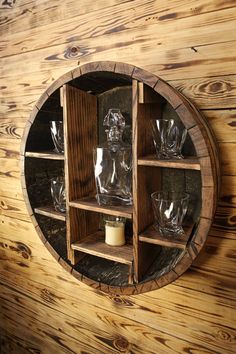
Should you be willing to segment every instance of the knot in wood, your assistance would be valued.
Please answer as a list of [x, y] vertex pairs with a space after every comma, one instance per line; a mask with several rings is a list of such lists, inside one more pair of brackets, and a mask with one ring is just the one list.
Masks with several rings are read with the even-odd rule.
[[119, 305], [132, 306], [134, 305], [131, 301], [126, 298], [122, 297], [118, 295], [114, 295], [116, 296], [110, 296], [110, 298], [115, 304]]
[[199, 90], [200, 92], [208, 94], [208, 95], [213, 94], [217, 94], [221, 95], [225, 93], [226, 94], [232, 90], [232, 88], [230, 84], [224, 81], [220, 80], [211, 80], [210, 82], [204, 83], [199, 86]]
[[3, 209], [7, 209], [7, 205], [6, 204], [2, 199], [0, 203], [1, 205], [2, 210]]
[[217, 335], [221, 340], [226, 341], [231, 341], [232, 339], [232, 335], [231, 337], [230, 333], [227, 332], [222, 330], [219, 330], [217, 333]]
[[232, 227], [233, 226], [235, 226], [236, 220], [236, 215], [234, 215], [230, 217], [229, 220], [228, 224]]
[[127, 339], [123, 337], [118, 337], [120, 338], [115, 339], [113, 342], [114, 347], [120, 351], [121, 352], [126, 352], [127, 348], [128, 350], [129, 344], [129, 343]]
[[77, 46], [72, 46], [68, 48], [67, 48], [65, 52], [65, 57], [68, 59], [75, 58], [79, 56], [80, 52], [80, 48]]
[[5, 9], [9, 8], [13, 8], [14, 4], [15, 4], [16, 0], [2, 0], [0, 3], [0, 8], [4, 8], [2, 9], [7, 8]]
[[54, 295], [47, 289], [45, 288], [41, 290], [41, 294], [40, 295], [42, 299], [46, 302], [51, 303], [55, 303]]
[[29, 247], [26, 245], [20, 242], [16, 242], [17, 247], [17, 251], [21, 253], [22, 257], [26, 259], [30, 258], [30, 257], [32, 253]]

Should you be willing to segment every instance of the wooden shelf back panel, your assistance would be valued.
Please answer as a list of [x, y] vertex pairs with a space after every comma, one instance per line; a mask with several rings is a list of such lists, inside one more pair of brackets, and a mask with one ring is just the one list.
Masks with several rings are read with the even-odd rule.
[[74, 243], [71, 245], [72, 249], [78, 251], [93, 255], [99, 257], [100, 257], [117, 262], [129, 265], [131, 265], [133, 260], [133, 249], [132, 245], [116, 246], [110, 246], [105, 243], [105, 238], [103, 232], [96, 232], [85, 239], [79, 242]]
[[154, 156], [156, 155], [149, 155], [138, 159], [138, 165], [142, 166], [159, 167], [174, 168], [181, 169], [185, 169], [200, 170], [200, 163], [198, 158], [194, 157], [185, 157], [184, 159], [176, 160], [159, 160]]
[[79, 258], [74, 254], [74, 251], [70, 245], [78, 241], [79, 242], [86, 237], [94, 233], [98, 230], [100, 221], [100, 216], [98, 213], [94, 213], [90, 211], [82, 210], [77, 208], [69, 207], [68, 213], [67, 232], [67, 241], [68, 257], [73, 265], [78, 262]]
[[53, 206], [44, 206], [46, 207], [42, 207], [34, 208], [34, 212], [37, 214], [43, 215], [51, 218], [63, 221], [66, 221], [66, 215], [55, 210]]
[[125, 217], [125, 218], [132, 219], [132, 216], [133, 210], [132, 206], [109, 206], [99, 205], [95, 197], [87, 197], [82, 199], [69, 202], [69, 206], [77, 208], [84, 210], [86, 210], [109, 215]]
[[25, 153], [25, 156], [28, 157], [39, 158], [43, 159], [60, 160], [64, 160], [64, 154], [60, 154], [52, 151], [48, 151], [34, 152], [29, 151]]
[[170, 238], [162, 236], [154, 227], [155, 226], [151, 226], [144, 231], [144, 232], [139, 235], [139, 241], [159, 245], [167, 247], [185, 249], [187, 243], [192, 231], [194, 225], [192, 223], [191, 225], [187, 225], [183, 227], [185, 232], [183, 236], [174, 238]]
[[[65, 156], [65, 172], [67, 205], [69, 205], [69, 201], [82, 198], [91, 195], [95, 195], [96, 188], [95, 186], [93, 168], [93, 148], [97, 143], [97, 97], [76, 88], [68, 85], [64, 85], [61, 93], [64, 119]], [[69, 207], [67, 229], [67, 237], [68, 257], [74, 265], [78, 259], [75, 256], [74, 252], [71, 248], [71, 244], [77, 240], [81, 240], [84, 236], [92, 233], [97, 230], [99, 221], [97, 217], [92, 213], [81, 210], [74, 210]]]
[[63, 104], [65, 140], [65, 150], [66, 164], [65, 168], [67, 183], [67, 194], [68, 200], [75, 200], [92, 194], [94, 195], [96, 190], [95, 185], [93, 167], [93, 147], [97, 145], [97, 97], [69, 85], [63, 85]]

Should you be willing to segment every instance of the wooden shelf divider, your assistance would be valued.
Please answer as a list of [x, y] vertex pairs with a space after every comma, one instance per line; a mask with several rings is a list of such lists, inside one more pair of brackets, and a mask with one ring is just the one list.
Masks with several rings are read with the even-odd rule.
[[51, 204], [50, 206], [46, 206], [42, 207], [34, 208], [34, 212], [37, 214], [38, 214], [49, 217], [55, 219], [63, 221], [66, 221], [66, 215], [55, 210], [53, 206]]
[[183, 169], [200, 170], [200, 162], [198, 158], [196, 157], [185, 157], [184, 159], [174, 160], [158, 160], [155, 155], [148, 155], [138, 159], [138, 165], [144, 166], [157, 167], [163, 167], [170, 168]]
[[59, 160], [64, 160], [64, 154], [60, 154], [53, 151], [49, 151], [33, 152], [28, 151], [28, 152], [25, 153], [26, 158], [27, 157], [40, 158], [44, 159]]
[[167, 247], [185, 249], [189, 238], [193, 228], [194, 224], [189, 224], [185, 226], [183, 226], [185, 234], [182, 236], [174, 238], [170, 238], [163, 236], [155, 229], [153, 225], [152, 225], [139, 235], [139, 241], [144, 242], [152, 244], [159, 245]]
[[95, 197], [86, 197], [78, 200], [73, 201], [69, 202], [69, 206], [84, 210], [90, 211], [97, 212], [109, 215], [125, 217], [125, 218], [132, 219], [132, 216], [133, 210], [132, 206], [109, 206], [99, 205]]
[[88, 236], [84, 239], [76, 242], [71, 245], [72, 249], [78, 251], [92, 255], [110, 260], [128, 265], [132, 265], [133, 259], [133, 246], [128, 244], [121, 246], [110, 246], [105, 243], [105, 237], [102, 231], [97, 232]]

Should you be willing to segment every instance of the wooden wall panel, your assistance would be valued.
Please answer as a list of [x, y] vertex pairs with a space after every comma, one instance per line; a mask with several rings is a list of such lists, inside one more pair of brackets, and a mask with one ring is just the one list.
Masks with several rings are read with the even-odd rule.
[[[236, 352], [235, 329], [236, 309], [235, 252], [236, 224], [236, 166], [235, 162], [236, 140], [236, 73], [235, 69], [236, 47], [236, 1], [179, 0], [161, 1], [87, 0], [77, 1], [73, 0], [57, 1], [1, 0], [0, 6], [0, 248], [0, 354], [105, 353], [133, 353], [168, 354], [193, 352], [197, 354], [227, 354]], [[59, 265], [41, 242], [30, 220], [23, 198], [20, 180], [20, 146], [23, 130], [36, 101], [52, 82], [61, 75], [85, 63], [94, 60], [114, 60], [127, 62], [151, 71], [166, 80], [194, 102], [209, 122], [219, 143], [222, 172], [221, 192], [215, 217], [206, 245], [189, 270], [175, 282], [159, 290], [136, 296], [107, 296], [80, 283]]]
[[[181, 17], [181, 12], [181, 8], [177, 8], [176, 17], [180, 14], [180, 18], [175, 27], [176, 40], [172, 41], [172, 22], [159, 20], [161, 22], [158, 33], [154, 36], [154, 28], [158, 19], [163, 16], [154, 15], [158, 11], [157, 7], [164, 4], [149, 1], [145, 2], [140, 0], [136, 2], [135, 14], [132, 7], [127, 8], [127, 4], [124, 3], [114, 8], [110, 7], [106, 10], [92, 12], [90, 16], [90, 21], [85, 20], [89, 14], [85, 14], [80, 17], [80, 32], [78, 37], [78, 29], [71, 20], [66, 18], [60, 21], [61, 28], [60, 32], [53, 22], [43, 26], [39, 34], [38, 28], [32, 29], [29, 34], [22, 39], [22, 32], [16, 32], [13, 37], [12, 34], [6, 35], [0, 51], [3, 56], [29, 52], [31, 50], [41, 49], [47, 47], [56, 47], [61, 37], [61, 30], [65, 33], [64, 41], [60, 42], [67, 45], [67, 50], [65, 54], [73, 59], [73, 56], [77, 57], [83, 54], [88, 55], [90, 51], [87, 47], [87, 52], [83, 53], [82, 52], [90, 37], [97, 46], [101, 46], [105, 49], [109, 44], [109, 48], [116, 41], [116, 37], [119, 35], [121, 43], [127, 41], [133, 36], [132, 46], [140, 39], [135, 37], [142, 26], [142, 42], [151, 44], [158, 39], [157, 47], [159, 51], [163, 51], [167, 45], [174, 49], [178, 49], [180, 45], [185, 43], [187, 49], [190, 39], [194, 42], [195, 46], [204, 45], [211, 43], [220, 43], [220, 38], [219, 34], [224, 30], [225, 41], [233, 41], [232, 30], [234, 15], [231, 8], [216, 12], [205, 12], [197, 13], [192, 16]], [[78, 39], [80, 44], [77, 49], [70, 53], [71, 42], [78, 43]], [[153, 20], [150, 22], [150, 11], [153, 12]], [[208, 36], [204, 36], [206, 27], [208, 31]], [[91, 26], [91, 22], [96, 22], [96, 27]], [[168, 16], [174, 10], [170, 7]], [[116, 28], [121, 28], [118, 34]], [[189, 48], [194, 52], [194, 48]], [[205, 0], [201, 2], [206, 4]], [[106, 26], [103, 25], [106, 20]], [[47, 35], [50, 31], [50, 37]]]

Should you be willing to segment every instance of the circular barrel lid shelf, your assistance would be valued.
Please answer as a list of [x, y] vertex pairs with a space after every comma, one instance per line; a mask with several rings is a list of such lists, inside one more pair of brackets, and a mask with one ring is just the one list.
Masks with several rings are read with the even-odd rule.
[[[175, 280], [189, 268], [204, 244], [211, 225], [216, 206], [219, 182], [219, 169], [218, 154], [214, 138], [206, 121], [186, 98], [160, 78], [146, 71], [131, 65], [115, 62], [93, 62], [82, 66], [64, 75], [52, 84], [36, 103], [25, 129], [21, 152], [22, 184], [26, 203], [33, 223], [42, 241], [59, 263], [79, 280], [101, 291], [118, 294], [135, 294], [156, 289], [166, 285]], [[93, 167], [93, 148], [104, 138], [101, 127], [104, 116], [110, 107], [119, 107], [131, 128], [131, 138], [133, 153], [133, 206], [118, 206], [110, 207], [98, 205], [95, 198], [96, 192]], [[161, 236], [153, 227], [153, 215], [150, 194], [159, 189], [186, 192], [190, 193], [190, 203], [184, 223], [184, 237], [171, 239]], [[157, 160], [154, 154], [154, 149], [148, 120], [160, 117], [181, 121], [188, 131], [187, 137], [183, 150], [184, 160]], [[126, 217], [126, 245], [118, 247], [108, 246], [104, 241], [104, 233], [101, 228], [101, 214], [120, 216]], [[52, 205], [50, 191], [50, 178], [65, 174], [67, 214], [57, 213]], [[62, 120], [64, 125], [65, 154], [56, 154], [50, 134], [49, 124], [50, 120]]]

